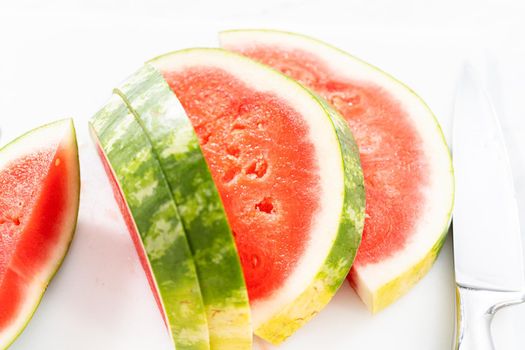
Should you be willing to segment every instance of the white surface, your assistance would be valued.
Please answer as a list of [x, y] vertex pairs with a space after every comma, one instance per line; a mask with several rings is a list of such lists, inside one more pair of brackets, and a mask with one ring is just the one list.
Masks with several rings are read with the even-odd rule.
[[[448, 137], [455, 81], [461, 59], [474, 52], [487, 51], [491, 69], [487, 77], [499, 112], [510, 155], [522, 220], [525, 224], [525, 117], [525, 43], [523, 39], [525, 11], [520, 2], [458, 1], [325, 1], [321, 9], [316, 1], [267, 1], [256, 4], [247, 1], [189, 2], [187, 6], [178, 5], [175, 1], [117, 1], [110, 4], [103, 0], [87, 1], [16, 1], [9, 7], [0, 4], [0, 123], [2, 143], [35, 126], [67, 116], [75, 116], [80, 145], [83, 189], [78, 230], [69, 255], [48, 290], [32, 321], [11, 350], [93, 350], [170, 349], [166, 333], [143, 273], [87, 133], [86, 122], [110, 95], [111, 89], [151, 57], [177, 48], [216, 45], [216, 30], [238, 27], [270, 27], [302, 32], [319, 37], [377, 65], [399, 78], [417, 91], [435, 111]], [[346, 284], [322, 313], [284, 344], [280, 349], [449, 349], [452, 341], [454, 298], [451, 245], [449, 240], [430, 274], [399, 302], [375, 316], [371, 316]], [[525, 305], [500, 311], [493, 325], [497, 345], [504, 350], [523, 349], [525, 342]]]

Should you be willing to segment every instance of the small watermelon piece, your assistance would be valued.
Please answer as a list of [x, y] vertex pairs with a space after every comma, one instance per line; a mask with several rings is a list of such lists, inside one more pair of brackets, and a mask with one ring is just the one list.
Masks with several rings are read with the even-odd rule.
[[270, 342], [279, 344], [315, 315], [327, 304], [346, 277], [360, 241], [364, 219], [364, 186], [357, 148], [348, 127], [338, 114], [332, 111], [320, 100], [294, 81], [249, 59], [220, 49], [190, 49], [161, 56], [151, 62], [162, 74], [180, 101], [192, 123], [221, 198], [236, 242], [248, 290], [255, 333]]
[[73, 120], [67, 119], [40, 127], [29, 132], [0, 149], [0, 349], [6, 349], [23, 330], [35, 311], [49, 283], [61, 264], [72, 240], [76, 225], [79, 205], [80, 179], [78, 153]]
[[360, 150], [366, 189], [366, 217], [363, 239], [350, 275], [349, 280], [369, 309], [375, 312], [384, 308], [404, 294], [427, 273], [437, 256], [444, 241], [450, 223], [453, 204], [453, 173], [450, 155], [439, 124], [425, 103], [408, 87], [376, 68], [356, 58], [322, 42], [300, 35], [275, 31], [241, 30], [222, 32], [219, 38], [223, 47], [264, 63], [299, 81], [326, 99], [343, 115], [353, 132]]
[[209, 349], [209, 338], [207, 322], [196, 271], [190, 250], [176, 206], [155, 153], [145, 132], [119, 96], [114, 94], [109, 101], [93, 118], [90, 123], [93, 138], [97, 144], [98, 151], [114, 190], [114, 194], [125, 220], [158, 305], [174, 343], [177, 349]]
[[250, 309], [247, 291], [234, 240], [218, 193], [199, 145], [198, 139], [184, 110], [160, 73], [150, 65], [146, 65], [136, 73], [116, 91], [123, 97], [148, 135], [157, 154], [179, 211], [190, 246], [192, 250], [208, 320], [211, 349], [252, 349], [252, 333]]

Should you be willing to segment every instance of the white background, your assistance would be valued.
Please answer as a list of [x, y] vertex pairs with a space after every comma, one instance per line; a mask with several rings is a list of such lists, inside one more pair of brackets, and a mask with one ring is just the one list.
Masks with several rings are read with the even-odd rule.
[[[75, 118], [79, 140], [83, 180], [79, 225], [69, 255], [46, 293], [41, 305], [26, 330], [13, 346], [12, 350], [99, 350], [170, 349], [169, 341], [140, 266], [87, 133], [86, 122], [109, 97], [111, 90], [149, 58], [167, 51], [192, 46], [216, 46], [216, 30], [243, 27], [275, 28], [301, 32], [321, 38], [379, 66], [404, 81], [423, 97], [437, 115], [448, 138], [450, 134], [452, 101], [457, 73], [463, 61], [469, 57], [479, 69], [489, 88], [500, 116], [509, 149], [522, 219], [525, 223], [525, 13], [525, 7], [518, 1], [297, 1], [167, 1], [25, 1], [1, 1], [0, 6], [0, 144], [31, 128], [55, 119], [71, 116]], [[453, 331], [454, 289], [451, 242], [449, 238], [433, 270], [409, 294], [380, 314], [371, 316], [346, 283], [322, 313], [283, 345], [281, 349], [450, 349]], [[525, 349], [525, 306], [504, 309], [496, 318], [493, 327], [498, 350]]]

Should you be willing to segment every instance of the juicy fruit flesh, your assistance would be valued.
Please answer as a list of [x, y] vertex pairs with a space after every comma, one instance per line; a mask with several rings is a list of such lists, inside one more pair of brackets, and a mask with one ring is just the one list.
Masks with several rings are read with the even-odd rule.
[[237, 245], [251, 302], [268, 296], [283, 283], [293, 270], [307, 243], [312, 220], [318, 210], [319, 177], [313, 145], [308, 141], [308, 127], [298, 113], [286, 103], [271, 93], [257, 91], [226, 71], [212, 67], [192, 67], [179, 72], [163, 72], [166, 80], [181, 102], [194, 127], [224, 205]]
[[52, 150], [38, 152], [24, 157], [10, 164], [0, 172], [0, 282], [8, 267], [9, 262], [28, 220], [27, 214], [33, 206], [39, 193], [41, 182], [48, 170], [53, 154]]
[[423, 189], [426, 185], [429, 170], [422, 151], [422, 141], [403, 108], [389, 93], [380, 87], [343, 78], [333, 71], [318, 58], [309, 52], [262, 45], [254, 45], [244, 49], [234, 49], [244, 55], [266, 64], [297, 80], [329, 101], [344, 117], [349, 124], [359, 147], [362, 167], [365, 179], [366, 199], [366, 216], [362, 242], [356, 258], [356, 264], [363, 265], [380, 261], [403, 249], [415, 227], [418, 218], [422, 214], [424, 199]]
[[57, 220], [62, 212], [68, 210], [68, 168], [62, 159], [68, 159], [65, 149], [60, 148], [55, 154], [52, 150], [42, 150], [13, 161], [5, 168], [0, 171], [0, 250], [0, 324], [0, 329], [9, 326], [19, 310], [25, 298], [26, 289], [33, 277], [37, 276], [42, 267], [46, 264], [54, 246], [60, 239], [62, 222]]

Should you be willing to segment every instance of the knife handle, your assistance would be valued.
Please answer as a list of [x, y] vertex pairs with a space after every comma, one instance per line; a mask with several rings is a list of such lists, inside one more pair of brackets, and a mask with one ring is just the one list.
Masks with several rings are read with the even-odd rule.
[[495, 312], [500, 308], [525, 302], [525, 294], [516, 292], [504, 292], [484, 290], [469, 288], [461, 286], [457, 286], [456, 291], [456, 315], [455, 350], [494, 350], [494, 346], [490, 329], [492, 319]]

